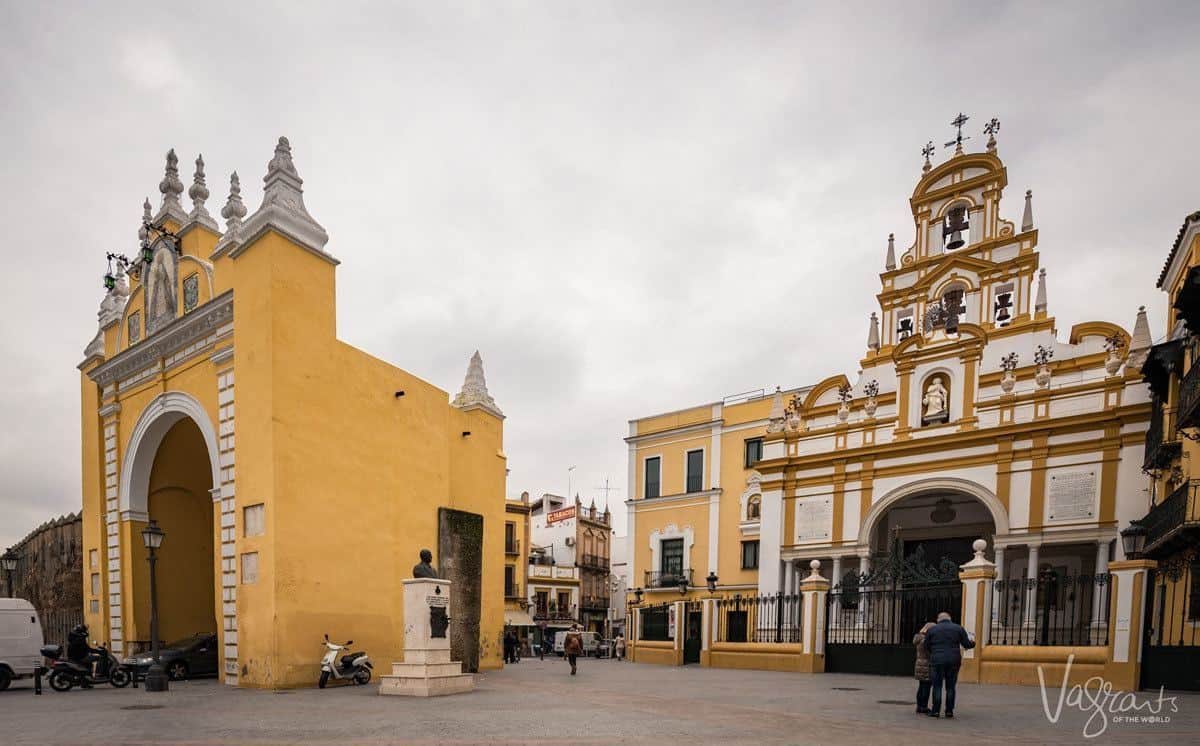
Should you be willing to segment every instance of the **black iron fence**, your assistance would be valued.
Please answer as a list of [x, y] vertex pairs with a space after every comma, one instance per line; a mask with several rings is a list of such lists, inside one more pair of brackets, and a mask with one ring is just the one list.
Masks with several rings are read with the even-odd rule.
[[961, 604], [961, 581], [897, 585], [864, 585], [850, 576], [832, 589], [828, 597], [827, 643], [837, 645], [883, 645], [911, 647], [913, 637], [926, 622], [934, 622], [939, 612], [949, 612], [957, 619]]
[[1145, 551], [1150, 552], [1159, 550], [1166, 540], [1172, 539], [1186, 524], [1200, 522], [1200, 503], [1197, 499], [1197, 488], [1200, 484], [1197, 480], [1188, 480], [1183, 482], [1164, 499], [1152, 507], [1148, 513], [1139, 521], [1146, 530]]
[[[47, 611], [38, 613], [41, 624], [44, 639], [47, 644], [61, 644], [65, 648], [68, 633], [75, 627], [83, 622], [82, 613], [74, 611]], [[103, 639], [98, 642], [108, 642]]]
[[717, 600], [716, 605], [716, 642], [756, 642], [801, 643], [803, 595], [799, 594], [787, 595], [775, 594], [745, 597], [739, 596]]
[[1162, 563], [1150, 576], [1142, 654], [1142, 687], [1154, 689], [1160, 688], [1200, 691], [1200, 545], [1194, 544]]
[[1099, 646], [1108, 645], [1111, 575], [1107, 573], [1091, 574], [1065, 574], [1044, 570], [1037, 578], [1012, 578], [993, 581], [993, 611], [989, 641], [991, 645]]
[[642, 607], [640, 611], [641, 615], [641, 632], [640, 639], [650, 641], [666, 641], [674, 639], [670, 627], [670, 616], [672, 612], [673, 604], [668, 603], [658, 605]]

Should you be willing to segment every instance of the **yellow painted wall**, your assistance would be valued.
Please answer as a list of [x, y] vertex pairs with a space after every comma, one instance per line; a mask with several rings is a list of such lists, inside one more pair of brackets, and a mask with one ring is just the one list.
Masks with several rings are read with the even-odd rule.
[[[84, 577], [84, 620], [95, 638], [106, 643], [110, 638], [107, 627], [107, 571], [106, 530], [104, 520], [104, 474], [102, 428], [98, 414], [99, 404], [99, 392], [86, 373], [96, 366], [93, 362], [81, 369], [81, 444], [82, 510], [83, 514], [82, 529], [83, 554], [85, 566]], [[102, 589], [98, 595], [91, 594], [91, 573], [100, 573]], [[94, 569], [89, 566], [90, 549], [96, 551], [97, 565]], [[97, 612], [91, 612], [91, 598], [98, 601]]]

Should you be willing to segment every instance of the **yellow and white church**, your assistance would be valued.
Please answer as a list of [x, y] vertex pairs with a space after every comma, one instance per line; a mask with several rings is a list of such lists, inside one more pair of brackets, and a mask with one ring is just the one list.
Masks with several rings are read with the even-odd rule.
[[[1151, 343], [1144, 311], [1137, 312], [1133, 335], [1112, 321], [1085, 321], [1064, 330], [1049, 313], [1047, 271], [1041, 267], [1031, 191], [1012, 209], [1004, 199], [1009, 177], [992, 136], [984, 152], [963, 152], [960, 139], [952, 155], [936, 166], [928, 157], [910, 198], [914, 232], [907, 248], [888, 238], [876, 311], [870, 314], [865, 350], [855, 375], [834, 374], [823, 380], [630, 420], [628, 436], [628, 562], [632, 586], [641, 584], [646, 606], [686, 599], [798, 595], [805, 579], [816, 571], [832, 584], [830, 606], [819, 611], [822, 642], [870, 643], [867, 636], [890, 622], [863, 620], [858, 583], [883, 585], [872, 562], [908, 562], [922, 555], [933, 568], [946, 558], [954, 591], [935, 601], [959, 616], [958, 567], [974, 557], [973, 542], [983, 539], [997, 579], [1019, 578], [1038, 588], [1038, 575], [1052, 569], [1060, 577], [1107, 577], [1109, 565], [1124, 558], [1118, 531], [1145, 511], [1145, 482], [1141, 467], [1151, 404], [1139, 370]], [[1028, 616], [1037, 603], [1024, 591], [997, 595], [988, 624], [1029, 641], [1041, 630]], [[1107, 588], [1090, 589], [1079, 611], [1093, 621], [1084, 644], [1131, 632], [1099, 627], [1107, 617]], [[827, 649], [826, 669], [876, 671], [873, 663], [844, 657], [838, 662]], [[672, 626], [678, 640], [701, 628], [699, 610]], [[710, 624], [739, 618], [722, 605]], [[705, 630], [704, 646], [724, 638]], [[856, 629], [837, 640], [839, 623]]]
[[153, 520], [166, 534], [156, 557], [161, 641], [202, 633], [219, 634], [221, 678], [228, 684], [269, 688], [310, 685], [317, 675], [321, 637], [352, 638], [379, 661], [401, 660], [404, 640], [401, 580], [410, 577], [419, 549], [431, 548], [443, 576], [455, 582], [452, 634], [454, 656], [468, 671], [501, 666], [505, 460], [502, 412], [488, 392], [477, 352], [457, 397], [337, 339], [335, 305], [337, 259], [327, 250], [328, 234], [307, 210], [289, 142], [281, 137], [266, 170], [262, 204], [249, 215], [234, 172], [221, 228], [205, 206], [209, 194], [200, 157], [188, 193], [194, 207], [185, 212], [176, 155], [169, 152], [157, 213], [145, 202], [139, 255], [111, 277], [99, 311], [99, 327], [80, 364], [86, 620], [94, 637], [110, 641], [117, 655], [147, 648], [150, 636], [147, 550], [139, 533]]

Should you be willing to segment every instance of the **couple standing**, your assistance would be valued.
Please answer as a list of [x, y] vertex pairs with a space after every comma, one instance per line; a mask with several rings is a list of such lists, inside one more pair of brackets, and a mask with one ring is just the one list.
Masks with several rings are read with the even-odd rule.
[[[970, 649], [976, 647], [973, 638], [964, 628], [953, 622], [949, 613], [943, 611], [937, 615], [937, 623], [926, 623], [913, 639], [916, 650], [914, 676], [919, 682], [916, 701], [916, 713], [938, 718], [942, 709], [942, 687], [945, 687], [945, 718], [954, 718], [957, 679], [962, 660], [961, 649]], [[932, 694], [932, 708], [928, 707], [931, 690]]]

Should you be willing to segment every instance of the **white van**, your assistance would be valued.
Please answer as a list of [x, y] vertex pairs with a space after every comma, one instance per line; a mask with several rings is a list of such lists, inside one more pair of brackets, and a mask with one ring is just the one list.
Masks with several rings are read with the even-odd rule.
[[0, 690], [6, 689], [12, 680], [32, 676], [36, 667], [42, 664], [42, 657], [40, 651], [44, 644], [41, 626], [36, 611], [30, 602], [24, 599], [0, 598]]
[[[582, 639], [584, 656], [595, 656], [599, 643], [599, 637], [598, 633], [591, 631], [581, 631], [580, 634]], [[564, 642], [569, 630], [558, 630], [555, 635], [554, 651], [560, 656], [564, 655]]]

